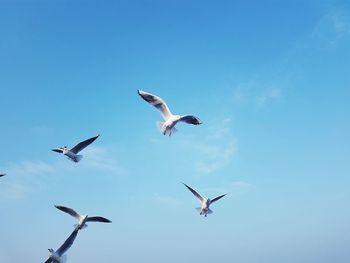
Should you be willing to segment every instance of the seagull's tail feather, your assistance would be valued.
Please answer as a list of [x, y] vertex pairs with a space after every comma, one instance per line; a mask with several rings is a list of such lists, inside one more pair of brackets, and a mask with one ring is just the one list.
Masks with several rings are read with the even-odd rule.
[[86, 224], [85, 224], [81, 226], [80, 224], [76, 224], [74, 225], [75, 229], [77, 229], [81, 230], [89, 226]]
[[61, 256], [61, 258], [60, 263], [66, 263], [67, 261], [67, 255], [65, 254]]
[[212, 214], [214, 212], [210, 209], [208, 209], [207, 214]]
[[167, 132], [164, 127], [164, 122], [157, 121], [156, 124], [156, 125], [160, 132], [164, 135], [166, 135]]
[[174, 127], [171, 129], [171, 131], [169, 135], [173, 134], [179, 131]]
[[83, 157], [83, 155], [76, 155], [76, 159], [75, 162], [79, 162]]

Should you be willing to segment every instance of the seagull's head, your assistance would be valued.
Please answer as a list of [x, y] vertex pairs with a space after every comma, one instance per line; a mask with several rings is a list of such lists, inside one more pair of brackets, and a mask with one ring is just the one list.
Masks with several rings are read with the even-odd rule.
[[67, 146], [62, 146], [64, 147], [61, 147], [63, 154], [65, 154], [69, 151], [68, 150]]
[[48, 250], [52, 255], [54, 252], [55, 251], [51, 248], [49, 248]]
[[78, 224], [77, 225], [77, 229], [80, 230], [87, 227], [86, 223], [88, 218], [88, 215], [84, 215], [86, 216], [82, 216]]

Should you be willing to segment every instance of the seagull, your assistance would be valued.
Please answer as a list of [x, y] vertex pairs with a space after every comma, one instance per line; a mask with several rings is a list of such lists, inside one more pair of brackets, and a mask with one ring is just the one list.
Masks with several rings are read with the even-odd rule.
[[78, 219], [79, 221], [77, 225], [75, 225], [76, 229], [80, 229], [79, 230], [84, 228], [87, 227], [86, 222], [96, 222], [111, 223], [112, 221], [103, 217], [98, 216], [90, 217], [87, 215], [81, 215], [71, 208], [66, 207], [62, 206], [55, 205], [56, 208], [71, 215], [72, 216]]
[[51, 255], [50, 256], [45, 262], [46, 263], [60, 263], [64, 261], [65, 258], [66, 257], [62, 256], [72, 245], [78, 233], [79, 229], [74, 229], [74, 230], [71, 234], [63, 244], [57, 251], [55, 251], [52, 249], [48, 249]]
[[0, 177], [2, 177], [6, 175], [7, 174], [0, 174]]
[[158, 109], [160, 112], [165, 121], [163, 122], [157, 122], [157, 125], [163, 135], [167, 135], [171, 136], [171, 134], [176, 132], [178, 130], [174, 127], [179, 121], [184, 122], [190, 124], [197, 125], [202, 124], [201, 120], [198, 118], [192, 115], [173, 115], [170, 111], [167, 105], [163, 99], [157, 96], [147, 92], [141, 90], [137, 90], [138, 94], [146, 101]]
[[211, 200], [209, 198], [205, 198], [203, 197], [196, 191], [184, 183], [183, 184], [200, 200], [201, 206], [202, 207], [196, 209], [200, 214], [201, 215], [205, 215], [203, 216], [207, 217], [207, 215], [213, 213], [213, 212], [209, 207], [211, 204], [217, 201], [226, 195], [226, 194], [221, 195]]
[[71, 149], [68, 149], [67, 146], [56, 148], [51, 150], [60, 153], [62, 153], [68, 157], [71, 160], [77, 163], [78, 162], [82, 159], [83, 156], [82, 155], [78, 155], [78, 153], [89, 145], [96, 140], [99, 136], [100, 135], [98, 135], [81, 142], [80, 142]]

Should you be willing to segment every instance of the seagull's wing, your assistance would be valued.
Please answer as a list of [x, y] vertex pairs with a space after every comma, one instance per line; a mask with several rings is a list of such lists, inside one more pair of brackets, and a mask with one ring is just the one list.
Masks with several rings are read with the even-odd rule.
[[99, 136], [98, 134], [97, 136], [95, 136], [79, 143], [71, 149], [72, 152], [76, 154], [85, 148], [90, 144], [96, 140]]
[[43, 263], [51, 263], [52, 261], [51, 257], [50, 257]]
[[63, 150], [60, 148], [55, 148], [51, 150], [56, 152], [60, 153], [63, 153]]
[[181, 116], [180, 120], [178, 120], [189, 124], [197, 125], [202, 124], [201, 120], [199, 118], [192, 115], [184, 115], [186, 116]]
[[155, 107], [159, 110], [160, 110], [161, 114], [166, 121], [171, 115], [172, 115], [167, 105], [164, 100], [159, 97], [152, 94], [144, 91], [138, 90], [138, 94], [146, 101]]
[[62, 211], [67, 213], [76, 218], [79, 220], [80, 219], [80, 215], [74, 210], [70, 208], [62, 206], [59, 206], [55, 205], [56, 208]]
[[7, 174], [0, 174], [0, 177], [2, 177], [6, 175]]
[[210, 199], [210, 204], [211, 204], [217, 201], [226, 195], [227, 194], [222, 194], [224, 195], [221, 195], [211, 200]]
[[199, 199], [201, 203], [205, 200], [204, 199], [200, 194], [190, 187], [184, 183], [183, 183], [195, 196]]
[[105, 223], [109, 223], [113, 222], [111, 221], [110, 220], [103, 217], [97, 216], [93, 216], [95, 217], [88, 217], [86, 221], [89, 222], [87, 221], [92, 222], [101, 222]]
[[56, 251], [59, 256], [60, 256], [68, 250], [72, 245], [78, 233], [79, 229], [75, 229], [63, 244], [60, 248]]

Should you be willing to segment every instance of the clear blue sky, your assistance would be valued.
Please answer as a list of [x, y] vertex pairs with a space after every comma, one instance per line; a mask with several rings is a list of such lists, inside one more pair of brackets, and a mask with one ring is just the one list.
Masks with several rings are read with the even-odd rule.
[[[54, 208], [55, 204], [65, 205], [90, 215], [101, 215], [111, 219], [113, 224], [90, 223], [88, 228], [80, 232], [68, 255], [68, 262], [176, 263], [180, 262], [265, 263], [341, 263], [350, 262], [350, 149], [350, 1], [183, 1], [60, 1], [0, 0], [0, 134], [1, 140], [0, 171], [8, 174], [0, 180], [0, 210], [1, 216], [0, 263], [43, 262], [48, 256], [47, 247], [57, 249], [73, 230], [74, 219]], [[178, 125], [179, 132], [170, 138], [162, 136], [156, 129], [156, 121], [161, 119], [160, 114], [137, 95], [137, 88], [157, 94], [166, 100], [173, 112], [181, 114], [192, 113], [203, 119], [202, 126]], [[49, 150], [62, 145], [70, 146], [99, 132], [101, 137], [81, 153], [85, 157], [78, 165]], [[196, 213], [197, 201], [180, 182], [185, 182], [209, 198], [227, 192], [227, 196], [212, 206], [214, 213], [205, 219]]]

